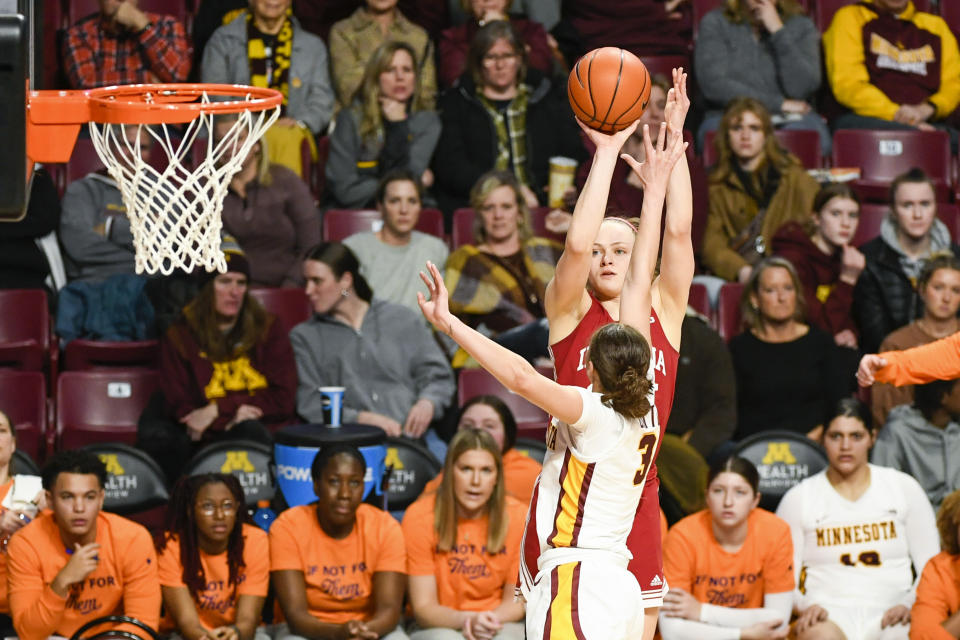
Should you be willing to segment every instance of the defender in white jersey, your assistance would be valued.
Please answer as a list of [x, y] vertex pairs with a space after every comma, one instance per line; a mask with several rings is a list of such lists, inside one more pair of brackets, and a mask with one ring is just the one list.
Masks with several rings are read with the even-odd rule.
[[653, 404], [650, 338], [651, 288], [666, 181], [685, 148], [680, 132], [671, 135], [668, 149], [665, 124], [655, 149], [650, 141], [648, 129], [644, 129], [646, 159], [638, 173], [646, 186], [642, 217], [637, 235], [640, 252], [635, 251], [623, 287], [620, 322], [599, 327], [589, 341], [587, 375], [595, 393], [578, 386], [562, 385], [539, 374], [527, 361], [471, 329], [449, 312], [446, 287], [436, 266], [428, 263], [429, 276], [420, 274], [430, 292], [430, 301], [418, 294], [419, 305], [428, 321], [455, 341], [509, 389], [550, 413], [561, 425], [536, 491], [550, 492], [552, 499], [538, 502], [542, 505], [553, 504], [553, 511], [538, 519], [548, 526], [532, 590], [527, 590], [527, 637], [611, 640], [642, 637], [644, 620], [640, 586], [626, 567], [631, 556], [626, 544], [657, 442], [657, 430], [648, 418]]
[[776, 513], [790, 525], [794, 547], [797, 590], [794, 603], [800, 614], [796, 627], [798, 640], [862, 640], [908, 638], [909, 611], [914, 599], [916, 583], [928, 559], [940, 551], [933, 511], [920, 485], [913, 478], [897, 470], [868, 464], [867, 457], [875, 435], [868, 429], [866, 408], [853, 398], [842, 400], [834, 417], [824, 431], [823, 442], [829, 461], [828, 469], [805, 480], [786, 493]]

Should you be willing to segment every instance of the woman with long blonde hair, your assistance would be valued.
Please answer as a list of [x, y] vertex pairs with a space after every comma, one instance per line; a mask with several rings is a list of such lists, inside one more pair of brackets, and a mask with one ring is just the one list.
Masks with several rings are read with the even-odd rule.
[[369, 207], [373, 204], [379, 178], [392, 169], [403, 168], [418, 176], [425, 187], [433, 185], [433, 176], [429, 166], [440, 132], [440, 122], [436, 113], [427, 109], [420, 93], [420, 72], [415, 51], [407, 42], [389, 41], [380, 46], [368, 61], [362, 81], [350, 104], [344, 107], [337, 116], [334, 131], [330, 138], [330, 153], [326, 168], [326, 175], [334, 206], [349, 208]]

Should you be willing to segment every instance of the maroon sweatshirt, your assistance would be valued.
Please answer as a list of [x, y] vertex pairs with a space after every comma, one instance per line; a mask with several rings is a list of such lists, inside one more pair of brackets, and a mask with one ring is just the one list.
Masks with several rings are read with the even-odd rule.
[[249, 351], [230, 361], [214, 363], [207, 358], [186, 322], [181, 320], [171, 325], [160, 343], [160, 361], [161, 383], [169, 415], [178, 420], [191, 411], [206, 405], [212, 400], [217, 402], [218, 416], [209, 429], [222, 430], [243, 403], [256, 406], [263, 410], [261, 421], [268, 425], [288, 424], [294, 418], [297, 376], [293, 350], [287, 334], [271, 314], [264, 338]]
[[851, 310], [854, 286], [839, 280], [841, 265], [841, 254], [839, 250], [832, 255], [824, 254], [811, 240], [802, 225], [796, 222], [789, 222], [781, 227], [772, 239], [772, 254], [788, 259], [796, 269], [803, 288], [807, 311], [807, 322], [827, 332], [832, 336], [846, 329], [856, 332]]

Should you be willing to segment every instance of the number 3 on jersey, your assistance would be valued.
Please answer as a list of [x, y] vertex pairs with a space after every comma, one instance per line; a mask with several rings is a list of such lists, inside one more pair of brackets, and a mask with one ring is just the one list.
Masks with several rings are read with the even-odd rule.
[[641, 463], [635, 474], [634, 481], [635, 486], [643, 483], [653, 455], [656, 450], [657, 436], [655, 433], [648, 433], [643, 435], [639, 442], [638, 449], [641, 456]]

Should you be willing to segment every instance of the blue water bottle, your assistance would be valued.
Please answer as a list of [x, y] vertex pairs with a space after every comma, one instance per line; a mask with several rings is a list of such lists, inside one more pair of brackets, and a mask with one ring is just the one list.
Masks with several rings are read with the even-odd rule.
[[258, 508], [253, 517], [254, 523], [262, 528], [263, 530], [268, 532], [270, 527], [276, 518], [276, 514], [270, 507], [270, 502], [267, 500], [262, 500], [257, 503]]

